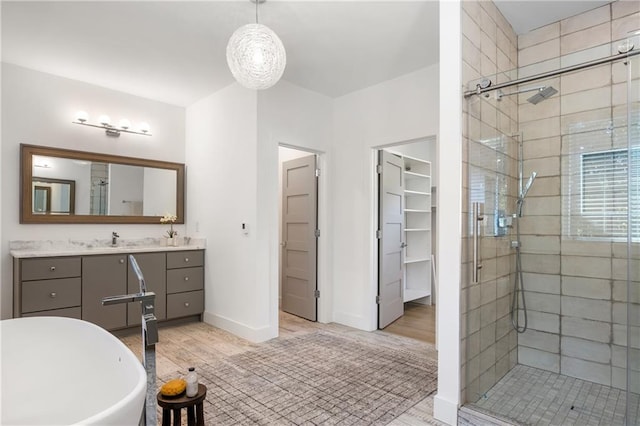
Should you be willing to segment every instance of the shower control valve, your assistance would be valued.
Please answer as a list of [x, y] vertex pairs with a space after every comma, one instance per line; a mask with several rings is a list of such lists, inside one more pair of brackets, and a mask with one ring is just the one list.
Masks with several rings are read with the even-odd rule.
[[512, 227], [512, 219], [514, 219], [510, 216], [502, 216], [498, 218], [498, 226], [502, 228], [509, 227], [509, 228]]
[[517, 240], [512, 240], [511, 243], [511, 248], [520, 248], [520, 242]]

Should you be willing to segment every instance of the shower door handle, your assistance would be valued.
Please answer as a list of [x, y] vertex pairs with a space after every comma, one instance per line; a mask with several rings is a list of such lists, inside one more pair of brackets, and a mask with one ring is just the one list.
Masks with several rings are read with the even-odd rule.
[[482, 267], [480, 260], [480, 238], [479, 234], [480, 230], [480, 222], [484, 220], [484, 216], [482, 215], [481, 208], [482, 203], [472, 203], [473, 217], [473, 274], [472, 283], [475, 284], [479, 283], [480, 275], [480, 270]]

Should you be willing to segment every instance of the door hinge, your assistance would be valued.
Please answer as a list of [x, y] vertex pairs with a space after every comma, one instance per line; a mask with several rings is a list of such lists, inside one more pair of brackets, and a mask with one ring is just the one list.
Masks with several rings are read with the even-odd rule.
[[319, 168], [316, 168], [315, 171], [315, 177], [320, 177], [320, 173], [321, 173]]
[[376, 297], [376, 304], [380, 304], [381, 303], [381, 299], [379, 295], [377, 296]]
[[377, 174], [381, 174], [382, 172], [382, 166], [383, 165], [380, 164], [376, 165], [376, 172]]
[[376, 230], [376, 234], [375, 234], [377, 239], [381, 239], [382, 237], [382, 231], [380, 230]]
[[314, 234], [316, 238], [320, 237], [320, 230], [318, 229], [316, 229], [314, 233]]
[[319, 298], [320, 296], [320, 292], [319, 290], [315, 290], [314, 292], [314, 296], [315, 298]]

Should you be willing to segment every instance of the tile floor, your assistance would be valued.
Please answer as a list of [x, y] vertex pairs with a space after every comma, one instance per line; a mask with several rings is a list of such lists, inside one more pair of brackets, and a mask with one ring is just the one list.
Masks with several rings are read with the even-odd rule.
[[[624, 425], [624, 420], [626, 405], [626, 393], [622, 390], [522, 365], [517, 365], [476, 403], [466, 405], [471, 409], [476, 409], [480, 412], [499, 416], [516, 424], [537, 425], [605, 425], [609, 426]], [[632, 420], [629, 424], [637, 424], [640, 413], [640, 399], [636, 393], [632, 399], [633, 409]]]

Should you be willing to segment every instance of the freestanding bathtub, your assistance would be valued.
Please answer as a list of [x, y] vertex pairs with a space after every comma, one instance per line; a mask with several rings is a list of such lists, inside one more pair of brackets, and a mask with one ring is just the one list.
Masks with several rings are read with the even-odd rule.
[[68, 425], [75, 424], [92, 425], [138, 425], [144, 408], [146, 388], [146, 376], [144, 368], [134, 354], [119, 340], [103, 329], [91, 323], [75, 319], [56, 317], [32, 317], [0, 321], [1, 367], [1, 411], [0, 420], [1, 425]]

